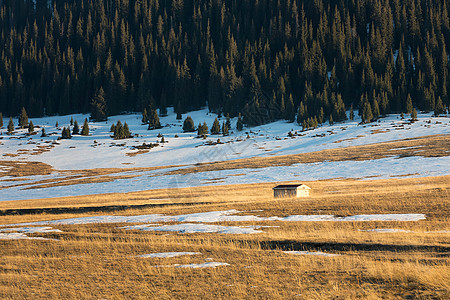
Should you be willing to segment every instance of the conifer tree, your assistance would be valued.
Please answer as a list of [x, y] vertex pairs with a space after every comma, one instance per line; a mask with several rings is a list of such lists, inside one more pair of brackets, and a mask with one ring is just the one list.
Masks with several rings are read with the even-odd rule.
[[73, 116], [72, 118], [71, 116], [70, 122], [70, 126], [73, 126], [74, 124]]
[[148, 117], [147, 110], [148, 109], [144, 108], [142, 114], [142, 124], [147, 124], [148, 122]]
[[238, 131], [242, 131], [243, 129], [243, 123], [242, 118], [240, 113], [239, 113], [237, 121], [236, 128]]
[[350, 110], [350, 117], [349, 115], [350, 120], [354, 120], [355, 115], [354, 114], [353, 105], [351, 105]]
[[411, 119], [412, 121], [416, 121], [417, 119], [417, 112], [415, 108], [413, 108], [411, 115]]
[[58, 121], [56, 121], [55, 126], [57, 129], [59, 126]]
[[41, 137], [47, 137], [47, 135], [44, 126], [41, 131]]
[[110, 132], [114, 133], [115, 131], [115, 127], [117, 126], [113, 123], [110, 128]]
[[77, 121], [76, 119], [73, 123], [73, 127], [72, 134], [74, 135], [78, 135], [79, 133], [79, 126]]
[[194, 132], [195, 130], [195, 126], [193, 121], [191, 117], [190, 116], [186, 116], [188, 117], [184, 120], [183, 127], [183, 131], [186, 132]]
[[214, 135], [219, 134], [220, 132], [220, 124], [217, 118], [218, 117], [216, 117], [211, 128], [211, 134]]
[[228, 125], [224, 122], [223, 121], [222, 128], [222, 132], [223, 136], [227, 136], [229, 133]]
[[371, 122], [373, 118], [371, 105], [370, 104], [368, 101], [365, 101], [363, 108], [362, 115], [361, 114], [362, 120], [362, 122], [365, 123]]
[[201, 122], [198, 126], [197, 131], [199, 137], [206, 136], [208, 133], [208, 127], [205, 121], [202, 125]]
[[412, 95], [408, 94], [406, 104], [406, 112], [407, 114], [411, 114], [413, 109], [413, 106], [411, 96]]
[[378, 102], [379, 101], [375, 100], [374, 101], [372, 112], [373, 119], [378, 119], [380, 115], [380, 111], [379, 107]]
[[161, 124], [160, 123], [159, 117], [156, 109], [151, 109], [150, 114], [148, 120], [148, 125], [149, 123], [148, 130], [158, 129], [162, 128]]
[[89, 127], [88, 122], [86, 117], [84, 123], [82, 127], [81, 134], [83, 136], [88, 136], [89, 134]]
[[30, 120], [28, 127], [28, 133], [30, 134], [34, 132], [34, 125], [32, 121]]
[[1, 112], [0, 113], [0, 128], [4, 127], [3, 126], [3, 116]]
[[439, 96], [435, 106], [434, 113], [435, 116], [438, 116], [442, 114], [445, 114], [445, 108], [442, 101], [441, 97]]
[[14, 130], [14, 124], [12, 118], [13, 117], [10, 117], [7, 129], [7, 133], [10, 134], [12, 134]]
[[131, 137], [131, 132], [130, 132], [128, 124], [125, 122], [123, 126], [123, 133], [124, 131], [123, 138], [126, 138], [124, 139], [129, 138]]
[[26, 111], [24, 107], [22, 107], [21, 113], [19, 117], [19, 126], [22, 128], [26, 128], [24, 127], [28, 126], [28, 117]]
[[231, 114], [227, 113], [226, 121], [225, 125], [227, 125], [227, 128], [230, 129], [231, 127], [231, 122], [230, 115]]
[[64, 139], [71, 139], [71, 137], [70, 128], [63, 127], [62, 133], [61, 134], [61, 138]]
[[95, 122], [104, 121], [107, 119], [107, 111], [106, 104], [105, 93], [102, 87], [100, 87], [97, 91], [94, 97], [91, 102], [91, 117]]

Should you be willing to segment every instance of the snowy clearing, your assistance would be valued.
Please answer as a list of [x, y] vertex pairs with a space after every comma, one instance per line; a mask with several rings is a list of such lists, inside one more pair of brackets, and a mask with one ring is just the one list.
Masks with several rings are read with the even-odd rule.
[[[71, 140], [56, 140], [62, 134], [54, 125], [58, 120], [61, 127], [68, 126], [71, 118], [80, 122], [89, 116], [81, 114], [32, 119], [34, 124], [46, 129], [49, 136], [41, 138], [39, 134], [28, 136], [25, 129], [17, 129], [13, 136], [6, 135], [6, 129], [1, 129], [0, 150], [0, 161], [41, 162], [50, 165], [56, 170], [52, 174], [27, 177], [0, 176], [0, 201], [34, 199], [108, 193], [119, 193], [166, 188], [176, 188], [211, 185], [286, 181], [293, 180], [315, 180], [335, 178], [390, 178], [402, 176], [416, 177], [450, 175], [450, 156], [430, 157], [389, 155], [380, 159], [360, 161], [326, 161], [256, 169], [241, 169], [167, 175], [168, 171], [192, 166], [200, 163], [316, 152], [329, 149], [335, 149], [435, 135], [450, 135], [450, 119], [446, 117], [433, 117], [431, 113], [419, 114], [418, 121], [412, 123], [395, 115], [391, 115], [377, 122], [361, 125], [358, 119], [332, 125], [325, 124], [317, 129], [303, 132], [298, 124], [280, 121], [238, 131], [232, 130], [229, 136], [209, 135], [206, 140], [197, 138], [195, 133], [182, 133], [182, 120], [176, 120], [176, 116], [170, 107], [168, 116], [161, 118], [162, 129], [148, 131], [146, 126], [141, 124], [141, 116], [137, 114], [111, 116], [107, 122], [90, 123], [90, 136], [75, 135]], [[84, 170], [96, 168], [137, 168], [132, 170], [115, 171], [114, 176], [83, 175], [78, 182], [60, 170]], [[124, 140], [114, 140], [109, 133], [110, 125], [120, 120], [127, 123], [135, 137]], [[196, 124], [204, 121], [210, 126], [216, 116], [205, 109], [188, 113]], [[135, 149], [144, 144], [159, 144], [147, 152]], [[427, 149], [419, 146], [398, 148], [417, 153]], [[139, 170], [146, 167], [167, 167], [180, 166], [157, 170]], [[7, 174], [10, 167], [2, 165], [0, 174]], [[158, 134], [163, 134], [166, 143], [161, 143]], [[288, 131], [297, 132], [293, 138], [288, 137]], [[51, 179], [52, 184], [41, 184]], [[235, 118], [230, 121], [235, 126]]]

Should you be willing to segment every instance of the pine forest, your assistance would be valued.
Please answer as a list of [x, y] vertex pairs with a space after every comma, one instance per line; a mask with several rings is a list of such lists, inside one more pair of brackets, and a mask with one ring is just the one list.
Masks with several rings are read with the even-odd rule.
[[413, 109], [443, 113], [449, 105], [449, 72], [450, 24], [448, 0], [144, 0], [0, 0], [0, 111], [6, 116], [18, 116], [24, 107], [31, 117], [92, 111], [100, 105], [104, 113], [93, 117], [100, 120], [114, 114], [159, 109], [162, 115], [170, 105], [180, 114], [206, 106], [212, 112], [235, 117], [242, 113], [244, 123], [250, 126], [283, 119], [300, 123], [320, 124], [326, 121], [337, 122], [347, 118], [346, 110], [358, 110], [367, 122], [389, 113], [411, 113]]

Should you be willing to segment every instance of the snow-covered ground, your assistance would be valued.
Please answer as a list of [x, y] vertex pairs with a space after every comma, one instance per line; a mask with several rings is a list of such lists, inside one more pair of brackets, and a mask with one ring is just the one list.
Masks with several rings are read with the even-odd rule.
[[[183, 120], [178, 120], [170, 107], [169, 115], [161, 118], [162, 129], [148, 131], [146, 125], [141, 125], [141, 114], [130, 114], [110, 117], [107, 122], [90, 123], [90, 136], [75, 135], [71, 140], [57, 140], [62, 131], [54, 126], [59, 122], [59, 128], [69, 125], [71, 118], [78, 121], [80, 128], [88, 115], [81, 114], [31, 119], [36, 126], [44, 127], [49, 137], [41, 138], [40, 133], [30, 136], [26, 136], [26, 129], [17, 130], [13, 136], [6, 135], [6, 126], [0, 130], [0, 161], [39, 161], [50, 165], [57, 170], [75, 170], [99, 168], [134, 168], [181, 165], [189, 166], [199, 163], [245, 158], [295, 154], [405, 139], [438, 134], [450, 134], [450, 117], [432, 117], [432, 114], [420, 114], [417, 122], [411, 124], [397, 115], [391, 115], [377, 122], [359, 126], [360, 119], [332, 125], [324, 125], [314, 130], [303, 132], [298, 124], [281, 121], [246, 129], [240, 132], [235, 130], [236, 118], [231, 120], [232, 128], [230, 136], [209, 135], [206, 140], [197, 138], [195, 133], [183, 133], [182, 128]], [[323, 162], [279, 167], [204, 172], [196, 174], [155, 176], [168, 170], [136, 171], [122, 172], [114, 175], [129, 175], [133, 178], [116, 179], [112, 182], [104, 182], [32, 189], [39, 180], [52, 179], [64, 180], [64, 175], [57, 171], [50, 175], [25, 178], [21, 181], [10, 182], [7, 176], [0, 177], [0, 201], [83, 195], [105, 193], [139, 191], [158, 188], [187, 187], [205, 185], [268, 182], [298, 180], [313, 180], [335, 178], [388, 178], [398, 176], [434, 176], [450, 174], [450, 156], [428, 158], [415, 156], [401, 158], [393, 155], [383, 159], [364, 161]], [[124, 140], [115, 140], [110, 136], [109, 127], [119, 120], [127, 123], [135, 137]], [[183, 119], [188, 115], [192, 117], [196, 125], [205, 122], [211, 127], [216, 115], [203, 110], [183, 114]], [[167, 142], [149, 150], [148, 152], [130, 156], [134, 152], [138, 152], [132, 147], [161, 141], [157, 134], [162, 134]], [[48, 151], [35, 155], [38, 146], [51, 145], [55, 143]], [[287, 135], [289, 131], [296, 132], [302, 135], [289, 139]], [[216, 142], [219, 138], [222, 144], [206, 145], [207, 141]], [[0, 167], [0, 174], [8, 169]], [[220, 123], [226, 120], [222, 116]], [[8, 118], [4, 118], [5, 126]]]

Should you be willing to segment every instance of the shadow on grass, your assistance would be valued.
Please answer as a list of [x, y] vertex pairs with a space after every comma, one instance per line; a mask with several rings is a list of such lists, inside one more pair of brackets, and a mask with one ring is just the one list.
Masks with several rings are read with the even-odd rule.
[[45, 208], [19, 209], [0, 210], [0, 216], [15, 215], [42, 214], [57, 214], [76, 213], [99, 212], [109, 212], [122, 211], [130, 209], [140, 209], [160, 207], [177, 206], [183, 206], [202, 205], [211, 204], [211, 202], [197, 202], [193, 203], [167, 203], [153, 204], [131, 205], [122, 205], [100, 206], [76, 207], [67, 207]]
[[369, 252], [373, 251], [396, 252], [418, 251], [425, 252], [436, 252], [450, 257], [450, 247], [440, 246], [416, 245], [401, 245], [372, 243], [343, 243], [331, 242], [327, 243], [309, 242], [301, 242], [289, 240], [285, 240], [281, 241], [264, 241], [260, 242], [261, 248], [267, 250], [297, 251], [326, 251], [337, 252], [360, 251], [365, 251]]

